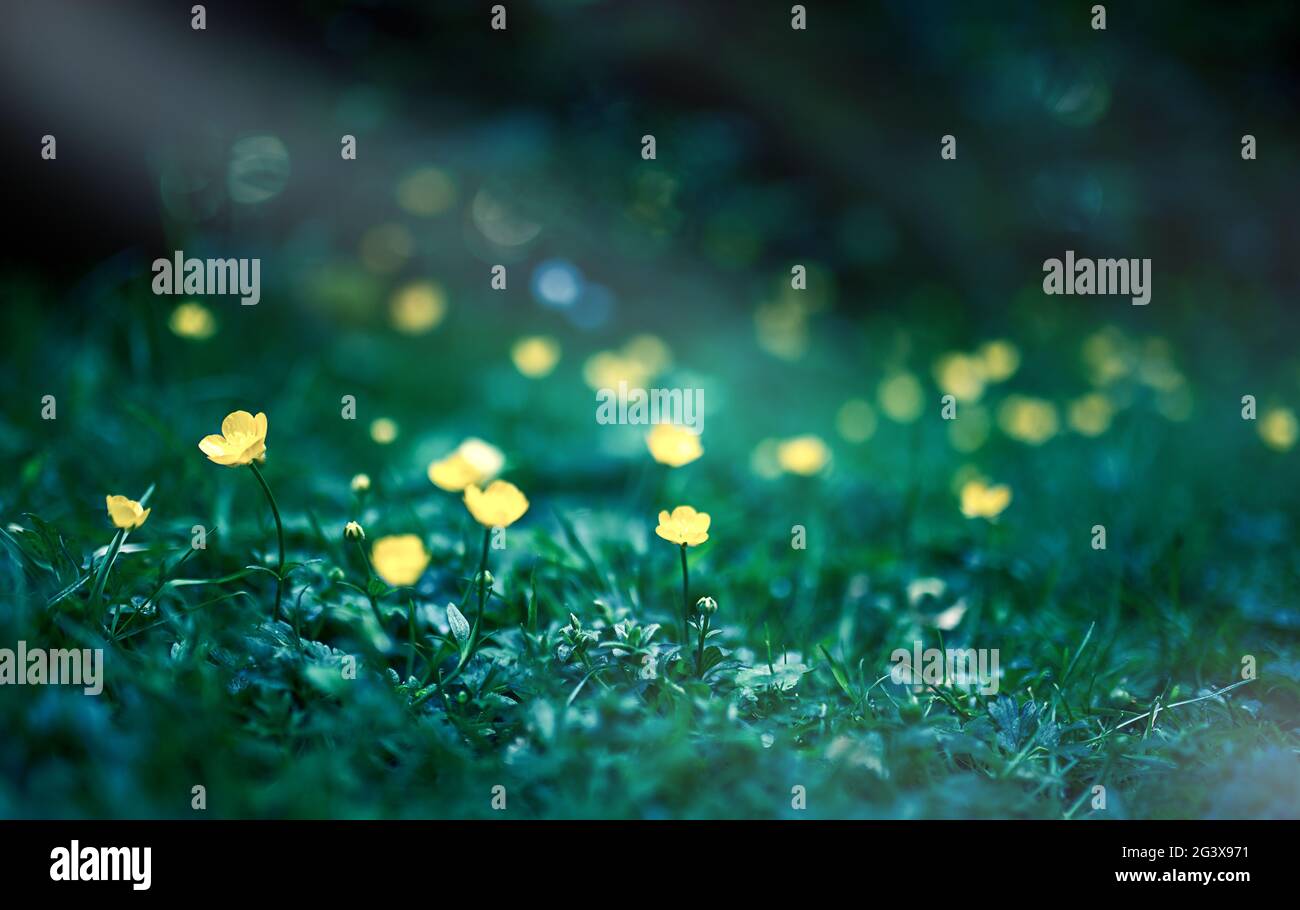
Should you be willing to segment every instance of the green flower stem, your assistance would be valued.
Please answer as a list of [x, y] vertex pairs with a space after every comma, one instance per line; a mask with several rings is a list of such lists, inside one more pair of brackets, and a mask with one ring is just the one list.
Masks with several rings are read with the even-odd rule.
[[684, 650], [688, 646], [689, 638], [689, 619], [690, 615], [689, 594], [689, 579], [687, 563], [687, 544], [681, 544], [680, 549], [682, 576], [683, 609], [682, 646]]
[[409, 649], [406, 679], [413, 679], [416, 654], [416, 634], [415, 607], [413, 598], [408, 597], [408, 631]]
[[278, 541], [277, 588], [273, 619], [278, 620], [280, 616], [283, 591], [283, 572], [285, 557], [285, 547], [283, 526], [279, 510], [274, 497], [261, 471], [256, 462], [252, 461], [249, 465], [262, 488], [270, 505], [276, 525]]
[[700, 620], [699, 637], [697, 655], [697, 672], [700, 679], [703, 679], [704, 673], [704, 669], [703, 656], [710, 624], [710, 619], [707, 613], [700, 613]]
[[[475, 616], [467, 643], [463, 650], [456, 666], [448, 676], [439, 683], [439, 690], [445, 692], [447, 685], [459, 675], [475, 651], [478, 641], [478, 635], [485, 608], [486, 598], [486, 571], [491, 529], [485, 527], [482, 551], [477, 580], [479, 589], [479, 608]], [[420, 699], [416, 704], [424, 700]]]
[[380, 629], [383, 630], [384, 622], [375, 597], [371, 592], [371, 582], [376, 577], [370, 557], [365, 548], [361, 539], [355, 539], [355, 544], [362, 557], [367, 569], [367, 576], [365, 588], [366, 595]]
[[115, 561], [127, 534], [127, 530], [119, 529], [115, 534], [100, 566], [90, 600], [92, 613], [98, 610], [109, 573]]

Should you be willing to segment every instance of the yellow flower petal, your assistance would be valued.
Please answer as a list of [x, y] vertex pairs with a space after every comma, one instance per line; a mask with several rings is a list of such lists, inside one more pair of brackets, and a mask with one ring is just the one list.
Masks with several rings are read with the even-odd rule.
[[382, 537], [375, 541], [372, 547], [371, 559], [376, 573], [386, 582], [393, 587], [410, 586], [417, 582], [432, 559], [419, 536], [411, 534]]
[[690, 463], [701, 457], [703, 451], [698, 434], [674, 424], [656, 424], [645, 439], [649, 450], [656, 462], [676, 468]]
[[529, 509], [529, 502], [522, 492], [512, 484], [505, 481], [496, 480], [484, 490], [473, 484], [465, 488], [464, 501], [468, 510], [475, 520], [487, 527], [507, 527], [519, 519]]
[[656, 528], [656, 534], [662, 538], [678, 545], [697, 546], [707, 540], [711, 519], [707, 513], [697, 512], [692, 506], [684, 505], [675, 508], [671, 514], [666, 511], [659, 512], [659, 524]]
[[106, 500], [106, 506], [109, 517], [114, 526], [120, 529], [130, 530], [140, 527], [147, 519], [152, 509], [144, 509], [140, 503], [121, 495], [107, 495]]

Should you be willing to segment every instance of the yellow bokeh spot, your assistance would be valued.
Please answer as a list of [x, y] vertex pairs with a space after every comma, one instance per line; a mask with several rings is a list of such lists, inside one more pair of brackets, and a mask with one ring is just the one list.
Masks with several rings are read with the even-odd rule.
[[404, 334], [416, 335], [425, 333], [437, 327], [445, 318], [447, 307], [446, 296], [441, 286], [432, 281], [420, 281], [403, 286], [393, 296], [390, 302], [390, 317], [393, 327]]
[[971, 402], [978, 401], [983, 394], [985, 386], [984, 366], [980, 359], [962, 353], [952, 352], [942, 356], [934, 365], [934, 377], [941, 391], [953, 395], [958, 401]]
[[1079, 434], [1094, 437], [1104, 434], [1110, 427], [1115, 409], [1108, 397], [1100, 393], [1090, 393], [1074, 400], [1069, 404], [1067, 417], [1070, 428]]
[[850, 399], [841, 406], [836, 416], [836, 428], [841, 437], [852, 443], [861, 443], [870, 439], [876, 431], [878, 422], [875, 410], [870, 403], [862, 399]]
[[641, 363], [614, 351], [600, 351], [590, 356], [583, 365], [583, 378], [591, 389], [596, 390], [618, 387], [619, 382], [626, 382], [629, 388], [642, 388], [651, 376]]
[[1291, 449], [1297, 441], [1298, 429], [1296, 416], [1291, 409], [1283, 407], [1273, 407], [1264, 412], [1259, 419], [1257, 429], [1260, 437], [1267, 446], [1277, 451], [1286, 451]]
[[812, 476], [822, 471], [831, 458], [830, 450], [824, 441], [816, 435], [807, 434], [788, 439], [779, 443], [776, 450], [776, 458], [779, 466], [784, 472], [805, 476]]
[[638, 364], [650, 376], [660, 373], [671, 364], [671, 354], [666, 344], [656, 336], [648, 334], [641, 334], [628, 341], [621, 350], [624, 357]]
[[381, 445], [388, 445], [395, 441], [400, 431], [396, 422], [389, 418], [381, 417], [371, 422], [369, 430], [372, 440]]
[[550, 374], [556, 366], [561, 356], [560, 346], [556, 340], [548, 336], [526, 336], [517, 340], [511, 348], [511, 358], [517, 370], [526, 377], [534, 379], [542, 378]]
[[878, 398], [881, 409], [892, 420], [902, 423], [912, 423], [920, 417], [923, 409], [923, 389], [917, 377], [909, 372], [899, 372], [883, 380], [878, 387]]
[[174, 309], [169, 319], [169, 328], [177, 336], [193, 340], [206, 340], [216, 333], [216, 321], [210, 310], [198, 301], [184, 301]]
[[1013, 395], [1004, 400], [998, 411], [998, 423], [1003, 432], [1012, 438], [1031, 445], [1041, 445], [1056, 435], [1059, 425], [1057, 410], [1054, 404], [1046, 400], [1027, 396]]
[[673, 467], [681, 467], [698, 459], [703, 453], [699, 435], [681, 426], [667, 423], [655, 424], [646, 437], [647, 447], [655, 461]]
[[809, 344], [809, 334], [807, 322], [807, 310], [800, 302], [792, 300], [778, 300], [759, 305], [755, 313], [755, 324], [758, 343], [763, 350], [781, 359], [792, 361], [797, 360], [805, 354]]
[[990, 382], [1002, 382], [1014, 375], [1019, 368], [1021, 357], [1019, 350], [1012, 342], [1002, 339], [985, 342], [976, 354], [982, 365], [985, 378]]

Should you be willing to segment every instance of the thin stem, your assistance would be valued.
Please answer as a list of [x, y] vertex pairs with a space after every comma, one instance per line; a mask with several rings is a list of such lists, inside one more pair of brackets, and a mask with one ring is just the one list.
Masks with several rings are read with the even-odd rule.
[[384, 621], [376, 599], [371, 591], [371, 583], [375, 575], [369, 556], [361, 540], [357, 539], [355, 543], [367, 568], [366, 595], [381, 632], [384, 627]]
[[697, 657], [697, 672], [700, 679], [704, 678], [704, 668], [703, 657], [707, 635], [709, 630], [710, 620], [707, 613], [701, 613]]
[[689, 635], [689, 617], [690, 613], [689, 602], [689, 580], [687, 562], [687, 544], [680, 544], [681, 565], [683, 581], [682, 585], [683, 599], [683, 615], [682, 642], [683, 648], [688, 647]]
[[127, 530], [119, 529], [115, 534], [106, 553], [94, 586], [90, 601], [92, 612], [98, 610], [108, 575], [114, 563], [127, 534]]
[[406, 677], [408, 680], [413, 678], [416, 653], [416, 645], [415, 640], [416, 634], [415, 611], [415, 607], [413, 599], [408, 597], [408, 637], [410, 650], [408, 655], [407, 672]]
[[458, 676], [474, 652], [478, 639], [478, 634], [485, 607], [485, 598], [486, 570], [491, 529], [485, 528], [481, 558], [477, 578], [479, 590], [479, 608], [474, 619], [466, 646], [462, 651], [456, 666], [448, 676], [439, 683], [439, 690], [445, 692], [448, 684]]
[[283, 590], [283, 570], [285, 558], [285, 547], [283, 527], [279, 510], [274, 497], [257, 463], [253, 461], [249, 465], [262, 488], [270, 505], [276, 525], [278, 542], [277, 587], [273, 619], [278, 620], [280, 616]]

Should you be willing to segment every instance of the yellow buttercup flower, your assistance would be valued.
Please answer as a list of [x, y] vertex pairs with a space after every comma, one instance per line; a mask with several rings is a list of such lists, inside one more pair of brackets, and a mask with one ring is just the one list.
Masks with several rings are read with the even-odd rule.
[[352, 479], [350, 485], [352, 492], [360, 494], [369, 491], [371, 487], [371, 481], [369, 476], [364, 473], [358, 473]]
[[560, 347], [556, 340], [547, 336], [527, 336], [516, 341], [511, 350], [511, 358], [516, 368], [523, 376], [534, 379], [544, 378], [553, 371], [561, 356]]
[[465, 487], [464, 500], [467, 508], [476, 521], [487, 527], [507, 527], [519, 519], [527, 510], [529, 506], [528, 500], [518, 488], [509, 482], [498, 480], [491, 483], [484, 491], [474, 484]]
[[1092, 392], [1070, 402], [1068, 413], [1068, 421], [1071, 428], [1082, 435], [1093, 437], [1103, 435], [1110, 426], [1114, 412], [1114, 408], [1107, 396], [1098, 392]]
[[811, 476], [820, 472], [830, 460], [831, 451], [820, 437], [810, 434], [792, 438], [779, 443], [776, 451], [777, 461], [781, 469], [789, 473], [805, 476]]
[[222, 422], [222, 434], [205, 436], [198, 445], [200, 449], [212, 461], [223, 466], [242, 466], [264, 457], [266, 450], [265, 441], [268, 429], [266, 414], [260, 412], [255, 416], [246, 411], [241, 410], [230, 413]]
[[185, 301], [176, 307], [171, 314], [168, 323], [170, 330], [179, 337], [195, 340], [206, 340], [216, 333], [216, 322], [210, 310], [198, 301]]
[[406, 285], [397, 291], [390, 302], [389, 313], [392, 324], [400, 332], [410, 335], [419, 335], [436, 328], [444, 319], [447, 308], [446, 296], [441, 286], [434, 282], [422, 281]]
[[1014, 375], [1020, 364], [1020, 353], [1016, 346], [1008, 340], [999, 339], [983, 343], [977, 354], [980, 360], [985, 378], [991, 382], [1002, 382]]
[[934, 375], [938, 386], [944, 392], [953, 395], [959, 402], [977, 402], [984, 393], [986, 377], [983, 361], [979, 358], [958, 352], [951, 352], [941, 357], [934, 365]]
[[659, 512], [659, 522], [655, 533], [662, 538], [676, 544], [688, 546], [696, 546], [706, 541], [711, 520], [707, 513], [698, 512], [691, 506], [683, 505], [675, 508], [671, 514], [665, 510]]
[[420, 537], [413, 534], [385, 536], [375, 541], [372, 548], [371, 559], [376, 573], [391, 586], [397, 587], [413, 585], [420, 578], [431, 559]]
[[898, 372], [881, 381], [877, 391], [881, 409], [890, 419], [900, 423], [912, 423], [921, 416], [924, 404], [922, 387], [918, 379], [910, 372]]
[[656, 462], [676, 468], [690, 463], [701, 457], [703, 451], [698, 434], [692, 432], [679, 425], [667, 423], [655, 424], [646, 438], [648, 449]]
[[454, 452], [445, 458], [430, 463], [427, 470], [427, 476], [434, 485], [449, 492], [460, 492], [470, 485], [483, 485], [497, 475], [505, 464], [504, 454], [494, 446], [480, 439], [472, 437], [463, 441]]
[[981, 518], [992, 519], [996, 517], [1008, 507], [1012, 498], [1012, 492], [1008, 484], [990, 485], [981, 480], [970, 480], [961, 488], [961, 513], [968, 518]]
[[132, 530], [140, 527], [147, 519], [152, 509], [144, 509], [141, 503], [121, 495], [107, 495], [106, 500], [107, 512], [114, 526], [124, 530]]
[[393, 443], [399, 434], [399, 428], [396, 422], [390, 418], [380, 417], [372, 421], [369, 430], [372, 439], [376, 444], [385, 445]]

